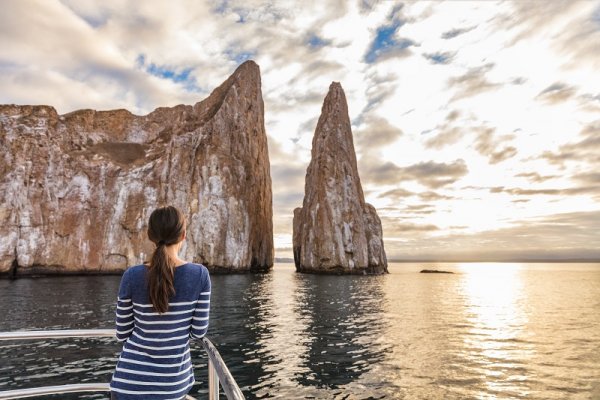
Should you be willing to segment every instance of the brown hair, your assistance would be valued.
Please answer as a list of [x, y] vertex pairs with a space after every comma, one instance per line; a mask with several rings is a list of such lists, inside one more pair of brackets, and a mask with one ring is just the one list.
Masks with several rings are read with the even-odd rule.
[[166, 251], [166, 246], [172, 245], [181, 241], [184, 237], [186, 226], [185, 219], [182, 213], [176, 208], [172, 206], [165, 206], [167, 207], [158, 208], [151, 213], [149, 220], [147, 233], [150, 240], [156, 244], [156, 248], [153, 253], [150, 261], [148, 277], [148, 289], [150, 300], [155, 310], [160, 313], [167, 312], [169, 305], [169, 297], [175, 293], [174, 284], [174, 260], [170, 259]]

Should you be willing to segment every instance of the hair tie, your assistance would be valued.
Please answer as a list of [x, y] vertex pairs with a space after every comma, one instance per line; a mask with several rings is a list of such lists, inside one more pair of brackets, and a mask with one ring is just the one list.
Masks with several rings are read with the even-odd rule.
[[159, 240], [158, 242], [158, 246], [163, 245], [165, 245], [166, 244], [164, 240]]

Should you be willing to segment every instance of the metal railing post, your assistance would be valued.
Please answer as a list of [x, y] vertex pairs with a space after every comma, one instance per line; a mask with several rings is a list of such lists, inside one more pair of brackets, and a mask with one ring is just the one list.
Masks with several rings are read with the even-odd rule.
[[208, 400], [219, 400], [219, 379], [213, 363], [209, 357], [208, 368], [208, 377], [209, 395]]

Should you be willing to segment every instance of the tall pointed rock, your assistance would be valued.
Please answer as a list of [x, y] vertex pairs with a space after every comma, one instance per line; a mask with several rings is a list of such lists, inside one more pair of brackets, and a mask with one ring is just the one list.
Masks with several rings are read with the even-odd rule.
[[367, 274], [378, 274], [387, 272], [387, 261], [384, 249], [381, 224], [374, 207], [365, 202], [358, 171], [346, 98], [340, 83], [333, 82], [325, 99], [312, 143], [311, 161], [307, 170], [303, 206], [294, 210], [293, 227], [293, 251], [297, 271], [317, 273]]
[[180, 255], [186, 260], [204, 263], [210, 269], [230, 272], [268, 270], [273, 264], [272, 195], [259, 66], [250, 61], [243, 64], [206, 99], [194, 105], [159, 108], [145, 116], [136, 116], [125, 110], [102, 111], [82, 110], [59, 116], [50, 106], [0, 106], [0, 212], [0, 272], [16, 271], [17, 275], [44, 272], [103, 272], [118, 271], [147, 259], [154, 249], [146, 234], [148, 216], [158, 206], [173, 204], [183, 211], [188, 220], [187, 239]]

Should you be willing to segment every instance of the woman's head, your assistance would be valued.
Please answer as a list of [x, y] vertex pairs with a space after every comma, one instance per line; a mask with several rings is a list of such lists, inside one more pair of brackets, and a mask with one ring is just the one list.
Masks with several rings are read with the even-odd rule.
[[169, 255], [166, 248], [181, 243], [185, 237], [186, 224], [183, 214], [176, 208], [172, 206], [155, 209], [150, 216], [148, 226], [148, 237], [156, 246], [150, 261], [148, 280], [149, 298], [155, 310], [160, 313], [168, 311], [169, 297], [175, 293], [174, 284], [174, 273], [175, 261]]
[[186, 226], [185, 219], [182, 213], [176, 207], [170, 206], [157, 208], [150, 215], [148, 226], [148, 236], [151, 241], [155, 243], [157, 247], [162, 246], [168, 246], [179, 243], [184, 239]]

